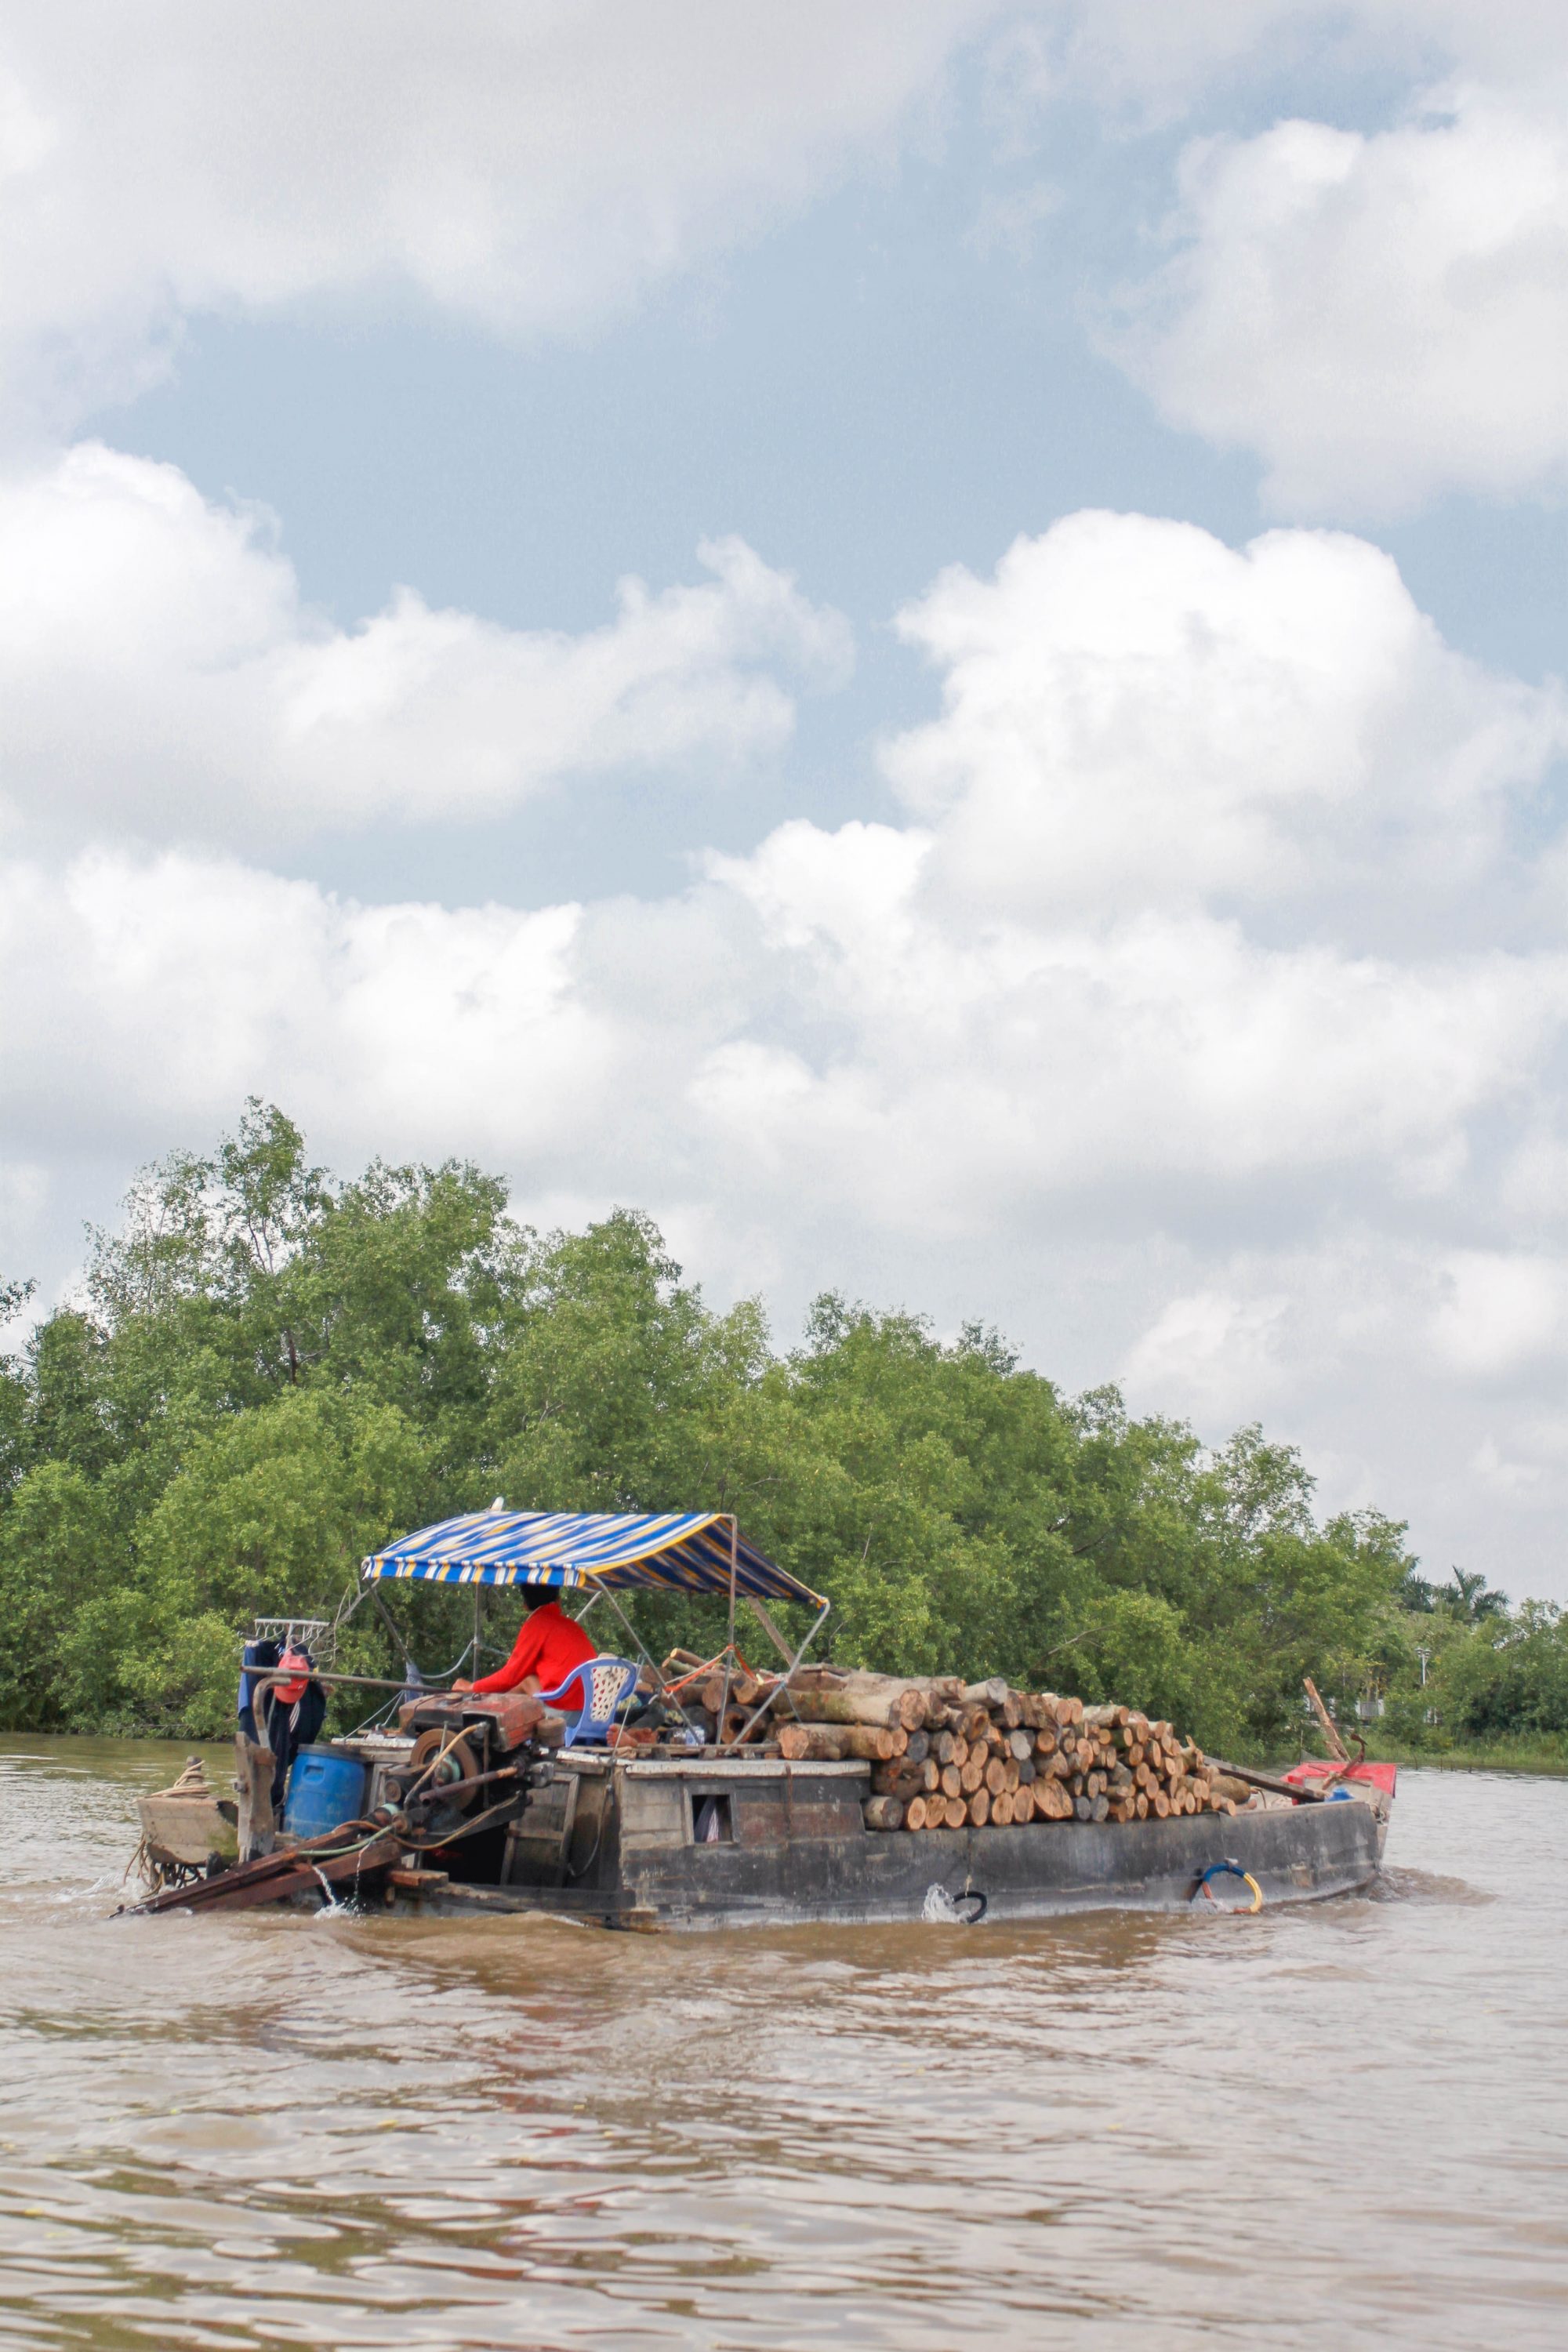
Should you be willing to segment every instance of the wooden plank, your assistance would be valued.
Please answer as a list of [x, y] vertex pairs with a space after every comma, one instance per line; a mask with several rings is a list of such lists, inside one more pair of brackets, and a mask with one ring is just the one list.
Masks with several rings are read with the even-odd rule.
[[555, 1884], [559, 1886], [565, 1883], [570, 1859], [571, 1842], [576, 1816], [581, 1783], [576, 1775], [572, 1775], [568, 1783], [555, 1871]]
[[274, 1853], [216, 1876], [173, 1890], [132, 1907], [139, 1913], [158, 1913], [176, 1909], [205, 1912], [255, 1907], [321, 1887], [322, 1880], [335, 1885], [373, 1876], [399, 1860], [402, 1849], [395, 1838], [381, 1836], [361, 1849], [319, 1854], [307, 1864], [286, 1853]]
[[238, 1811], [237, 1850], [241, 1864], [270, 1853], [275, 1848], [278, 1826], [270, 1796], [277, 1760], [270, 1747], [250, 1740], [242, 1730], [236, 1729], [236, 1785]]

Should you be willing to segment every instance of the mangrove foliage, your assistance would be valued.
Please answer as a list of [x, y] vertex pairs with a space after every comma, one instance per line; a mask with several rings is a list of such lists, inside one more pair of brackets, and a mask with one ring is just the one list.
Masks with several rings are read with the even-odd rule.
[[[642, 1214], [621, 1210], [580, 1232], [539, 1233], [511, 1218], [504, 1180], [468, 1165], [373, 1166], [348, 1181], [311, 1165], [300, 1133], [280, 1111], [252, 1101], [236, 1132], [208, 1154], [174, 1153], [137, 1180], [117, 1230], [94, 1234], [79, 1295], [42, 1318], [0, 1374], [0, 1727], [223, 1736], [232, 1721], [237, 1640], [256, 1614], [333, 1614], [363, 1554], [405, 1530], [503, 1496], [510, 1507], [592, 1511], [732, 1509], [756, 1545], [832, 1601], [829, 1654], [896, 1670], [957, 1670], [1124, 1700], [1178, 1721], [1221, 1752], [1293, 1747], [1307, 1671], [1347, 1709], [1372, 1685], [1417, 1689], [1416, 1727], [1432, 1708], [1417, 1674], [1479, 1732], [1519, 1720], [1568, 1724], [1568, 1674], [1552, 1615], [1458, 1617], [1419, 1577], [1398, 1524], [1372, 1511], [1320, 1518], [1298, 1454], [1248, 1428], [1212, 1452], [1181, 1422], [1131, 1417], [1112, 1388], [1069, 1397], [979, 1325], [943, 1339], [918, 1317], [820, 1297], [795, 1347], [778, 1349], [757, 1301], [711, 1309]], [[372, 1674], [447, 1667], [468, 1638], [468, 1596], [399, 1587], [348, 1626], [338, 1663]], [[712, 1604], [638, 1597], [635, 1613], [647, 1643], [715, 1644], [723, 1621]], [[504, 1655], [520, 1607], [505, 1595], [492, 1602], [486, 1632]]]

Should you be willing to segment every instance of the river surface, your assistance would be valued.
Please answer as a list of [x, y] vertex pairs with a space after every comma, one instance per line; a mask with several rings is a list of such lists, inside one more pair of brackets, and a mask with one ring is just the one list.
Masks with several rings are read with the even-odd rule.
[[0, 1740], [0, 2346], [36, 2347], [734, 2347], [734, 2352], [1186, 2346], [1542, 2347], [1568, 2346], [1568, 1781], [1403, 1773], [1384, 1880], [1375, 1895], [1234, 1917], [1105, 1916], [1027, 1927], [938, 1926], [652, 1939], [537, 1921], [439, 1924], [340, 1913], [115, 1921], [137, 1790], [172, 1780], [184, 1751], [142, 1743]]

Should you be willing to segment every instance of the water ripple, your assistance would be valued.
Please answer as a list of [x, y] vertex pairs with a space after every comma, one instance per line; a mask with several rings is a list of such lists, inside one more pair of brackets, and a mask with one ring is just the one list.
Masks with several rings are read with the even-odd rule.
[[166, 1778], [178, 1750], [37, 1740], [0, 1744], [5, 1879], [0, 1890], [0, 2347], [484, 2347], [601, 2345], [805, 2352], [814, 2347], [1103, 2347], [1108, 2326], [1147, 2352], [1205, 2346], [1465, 2347], [1502, 2329], [1512, 2352], [1568, 2341], [1568, 2117], [1560, 2022], [1568, 1785], [1404, 1775], [1389, 1874], [1367, 1896], [1244, 1917], [1104, 1916], [1052, 1923], [626, 1939], [547, 1921], [414, 1922], [367, 1913], [111, 1920], [139, 1789]]

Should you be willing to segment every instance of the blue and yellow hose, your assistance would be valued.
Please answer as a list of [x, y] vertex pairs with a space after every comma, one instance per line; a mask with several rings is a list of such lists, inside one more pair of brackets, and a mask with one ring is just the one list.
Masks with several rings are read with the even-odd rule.
[[1218, 1909], [1209, 1885], [1209, 1881], [1217, 1875], [1229, 1874], [1239, 1877], [1251, 1891], [1253, 1899], [1245, 1916], [1250, 1916], [1261, 1910], [1264, 1904], [1263, 1893], [1257, 1880], [1236, 1861], [1226, 1860], [1209, 1866], [1201, 1874], [1194, 1891], [1193, 1901], [1201, 1893]]

